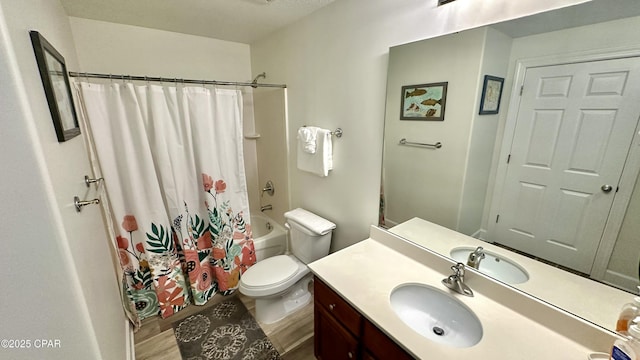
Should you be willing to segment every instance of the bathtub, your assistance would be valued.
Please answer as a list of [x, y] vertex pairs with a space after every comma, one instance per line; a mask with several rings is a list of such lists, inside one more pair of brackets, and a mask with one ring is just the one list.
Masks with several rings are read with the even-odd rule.
[[286, 250], [287, 238], [287, 233], [284, 227], [283, 227], [273, 220], [263, 215], [252, 215], [250, 219], [252, 232], [254, 239], [254, 244], [257, 262], [273, 256], [284, 254]]

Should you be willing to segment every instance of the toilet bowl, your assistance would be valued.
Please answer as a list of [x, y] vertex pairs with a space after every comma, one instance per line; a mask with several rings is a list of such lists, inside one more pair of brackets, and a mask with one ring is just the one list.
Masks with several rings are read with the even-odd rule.
[[313, 276], [306, 264], [328, 255], [332, 231], [337, 225], [321, 217], [303, 209], [299, 208], [285, 213], [287, 226], [290, 230], [291, 255], [278, 255], [260, 261], [247, 270], [240, 279], [239, 290], [242, 294], [255, 299], [256, 318], [260, 323], [269, 324], [280, 320], [308, 304], [313, 299], [307, 287]]

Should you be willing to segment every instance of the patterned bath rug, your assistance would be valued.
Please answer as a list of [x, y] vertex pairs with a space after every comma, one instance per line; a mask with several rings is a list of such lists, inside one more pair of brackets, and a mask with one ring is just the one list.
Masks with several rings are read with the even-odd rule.
[[232, 297], [208, 308], [199, 313], [172, 324], [182, 357], [186, 360], [275, 360], [280, 359], [280, 355], [247, 309], [237, 296]]

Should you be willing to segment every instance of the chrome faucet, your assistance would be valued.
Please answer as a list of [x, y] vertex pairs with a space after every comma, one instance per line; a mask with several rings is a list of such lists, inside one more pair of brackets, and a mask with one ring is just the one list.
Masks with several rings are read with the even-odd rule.
[[272, 205], [268, 204], [268, 205], [261, 206], [260, 211], [263, 212], [267, 210], [272, 210]]
[[441, 281], [447, 287], [463, 295], [473, 297], [473, 291], [464, 283], [464, 279], [465, 265], [460, 262], [450, 268], [454, 271], [454, 273]]
[[485, 256], [486, 256], [484, 252], [483, 247], [477, 247], [471, 254], [470, 252], [467, 262], [467, 266], [470, 266], [476, 269], [479, 269], [479, 267], [481, 260], [485, 258]]

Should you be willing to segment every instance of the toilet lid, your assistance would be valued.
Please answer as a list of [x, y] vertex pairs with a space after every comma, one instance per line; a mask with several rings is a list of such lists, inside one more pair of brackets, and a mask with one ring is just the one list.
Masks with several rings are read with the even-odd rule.
[[244, 273], [241, 280], [244, 285], [248, 287], [261, 287], [278, 285], [292, 278], [297, 273], [298, 267], [297, 263], [288, 256], [284, 255], [280, 255], [278, 256], [270, 257], [255, 264]]

